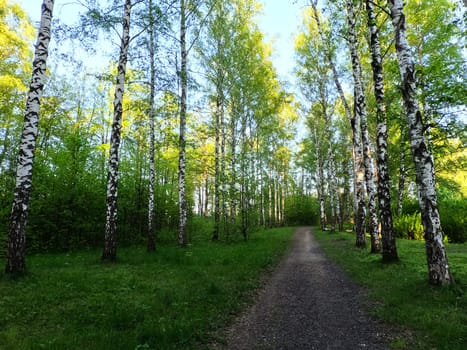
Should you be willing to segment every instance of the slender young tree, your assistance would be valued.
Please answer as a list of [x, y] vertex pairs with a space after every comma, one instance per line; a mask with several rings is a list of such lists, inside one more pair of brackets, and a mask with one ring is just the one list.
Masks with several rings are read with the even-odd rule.
[[107, 186], [106, 209], [106, 220], [104, 242], [104, 247], [102, 256], [102, 260], [112, 262], [116, 260], [117, 237], [117, 209], [118, 187], [119, 146], [121, 138], [122, 117], [123, 111], [123, 101], [125, 82], [126, 69], [130, 39], [130, 19], [132, 3], [131, 0], [125, 0], [122, 26], [122, 30], [120, 52], [117, 70], [117, 75], [114, 99], [114, 109], [110, 145], [110, 152], [108, 166]]
[[380, 252], [380, 247], [376, 201], [376, 195], [375, 174], [372, 156], [372, 147], [368, 130], [366, 102], [362, 81], [361, 64], [358, 49], [358, 41], [356, 33], [356, 10], [354, 0], [346, 0], [347, 9], [348, 31], [349, 46], [351, 58], [354, 83], [354, 116], [355, 124], [359, 124], [361, 131], [361, 135], [363, 147], [363, 157], [368, 198], [369, 222], [369, 226], [371, 241], [371, 252], [374, 253]]
[[27, 99], [24, 117], [24, 124], [22, 133], [17, 161], [16, 182], [8, 232], [6, 273], [12, 274], [25, 272], [25, 261], [26, 240], [25, 229], [27, 220], [32, 184], [34, 154], [38, 132], [38, 127], [40, 108], [40, 103], [44, 86], [47, 60], [48, 56], [48, 48], [51, 38], [52, 17], [54, 4], [54, 0], [44, 0], [42, 5], [41, 20], [36, 44], [32, 70], [32, 76]]
[[149, 0], [149, 36], [148, 49], [150, 68], [150, 90], [148, 115], [149, 121], [149, 180], [148, 203], [148, 220], [147, 243], [147, 248], [148, 252], [155, 251], [156, 247], [154, 233], [154, 217], [155, 209], [154, 211], [155, 201], [155, 152], [155, 112], [154, 108], [155, 98], [156, 71], [155, 62], [155, 24], [153, 6], [153, 1]]
[[449, 268], [447, 256], [443, 242], [443, 236], [438, 207], [438, 203], [435, 182], [435, 171], [433, 157], [424, 134], [425, 127], [416, 94], [416, 87], [415, 64], [407, 37], [405, 16], [403, 10], [403, 0], [388, 0], [395, 37], [395, 43], [402, 83], [401, 88], [407, 117], [410, 145], [416, 172], [416, 182], [424, 232], [429, 279], [431, 285], [446, 285], [454, 282]]
[[385, 101], [382, 58], [378, 31], [374, 9], [374, 3], [370, 0], [365, 0], [368, 19], [368, 27], [370, 34], [370, 47], [372, 60], [371, 64], [372, 66], [374, 86], [374, 93], [376, 101], [377, 133], [377, 157], [378, 175], [379, 179], [378, 184], [378, 192], [380, 219], [381, 224], [382, 250], [383, 261], [387, 262], [398, 261], [398, 256], [393, 227], [391, 203], [390, 182], [388, 158], [388, 131]]
[[179, 213], [180, 217], [178, 235], [178, 243], [182, 246], [186, 246], [188, 242], [186, 229], [187, 219], [186, 180], [185, 182], [186, 170], [186, 141], [185, 137], [186, 129], [187, 107], [187, 86], [188, 80], [187, 73], [187, 58], [186, 35], [187, 30], [186, 13], [186, 5], [185, 0], [180, 0], [180, 46], [181, 64], [179, 77], [180, 77], [181, 96], [180, 103], [179, 137], [179, 153], [178, 174], [179, 196]]

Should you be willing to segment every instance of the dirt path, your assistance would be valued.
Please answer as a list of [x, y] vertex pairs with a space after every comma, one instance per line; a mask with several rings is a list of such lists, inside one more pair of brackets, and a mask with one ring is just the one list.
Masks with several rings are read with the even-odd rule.
[[330, 349], [343, 350], [366, 349], [373, 350], [388, 349], [386, 336], [383, 331], [383, 326], [377, 323], [366, 314], [361, 304], [364, 297], [362, 290], [348, 279], [340, 268], [327, 260], [312, 235], [309, 228], [299, 228], [295, 234], [292, 249], [258, 295], [256, 303], [239, 318], [228, 331], [226, 349], [232, 350], [275, 349], [312, 349], [323, 350]]

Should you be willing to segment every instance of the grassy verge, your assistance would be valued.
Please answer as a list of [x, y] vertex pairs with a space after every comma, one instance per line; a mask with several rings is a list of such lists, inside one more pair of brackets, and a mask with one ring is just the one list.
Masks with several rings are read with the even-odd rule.
[[315, 235], [327, 255], [343, 267], [353, 279], [362, 285], [369, 291], [370, 297], [374, 304], [373, 312], [378, 317], [392, 324], [400, 326], [396, 328], [410, 330], [411, 336], [407, 337], [408, 332], [401, 332], [400, 336], [396, 336], [391, 346], [396, 349], [415, 349], [462, 350], [467, 348], [467, 244], [448, 244], [447, 249], [450, 266], [456, 281], [456, 287], [435, 288], [428, 285], [424, 243], [415, 241], [399, 240], [397, 244], [401, 262], [394, 264], [382, 264], [380, 255], [371, 255], [368, 250], [362, 250], [354, 248], [354, 236], [350, 234], [330, 234], [315, 230]]
[[227, 244], [207, 242], [198, 242], [185, 250], [173, 245], [160, 246], [156, 254], [147, 254], [143, 248], [120, 248], [118, 264], [105, 266], [99, 262], [100, 250], [74, 252], [69, 254], [48, 254], [32, 256], [28, 260], [28, 275], [17, 280], [11, 280], [4, 275], [0, 275], [0, 348], [4, 350], [11, 349], [126, 349], [202, 349], [212, 340], [210, 334], [223, 327], [258, 285], [261, 274], [264, 270], [277, 262], [286, 249], [293, 230], [289, 228], [264, 231], [254, 234], [248, 243]]

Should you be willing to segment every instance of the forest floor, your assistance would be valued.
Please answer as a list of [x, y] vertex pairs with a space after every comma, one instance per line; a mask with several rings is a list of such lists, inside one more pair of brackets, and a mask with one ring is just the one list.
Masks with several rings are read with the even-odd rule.
[[369, 306], [364, 290], [351, 281], [339, 267], [327, 259], [314, 238], [310, 228], [299, 228], [295, 233], [290, 251], [258, 292], [255, 303], [236, 319], [225, 335], [226, 341], [224, 345], [215, 347], [231, 350], [242, 349], [334, 349], [369, 349], [374, 350], [389, 349], [389, 328], [370, 317], [366, 310]]

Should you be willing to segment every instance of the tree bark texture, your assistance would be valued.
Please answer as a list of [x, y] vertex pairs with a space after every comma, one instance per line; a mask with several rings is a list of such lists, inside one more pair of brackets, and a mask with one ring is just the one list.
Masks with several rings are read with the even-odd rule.
[[444, 285], [454, 283], [450, 271], [443, 241], [443, 236], [438, 208], [435, 180], [435, 171], [433, 159], [424, 134], [424, 125], [416, 94], [416, 82], [414, 61], [407, 38], [405, 16], [403, 12], [403, 0], [388, 0], [395, 34], [395, 41], [402, 84], [401, 88], [408, 122], [410, 146], [415, 165], [418, 196], [424, 230], [429, 281], [433, 285]]
[[182, 246], [186, 246], [188, 242], [186, 229], [187, 221], [186, 178], [186, 140], [185, 136], [186, 130], [187, 100], [187, 60], [186, 37], [187, 26], [186, 21], [186, 9], [185, 0], [181, 0], [181, 4], [180, 8], [181, 12], [180, 21], [180, 29], [181, 67], [180, 71], [181, 89], [180, 114], [179, 137], [179, 158], [178, 169], [179, 201], [179, 222], [178, 243]]
[[377, 110], [376, 112], [377, 122], [377, 160], [379, 180], [378, 183], [378, 193], [382, 243], [382, 253], [383, 261], [387, 262], [398, 261], [398, 257], [392, 217], [388, 152], [388, 137], [383, 74], [382, 58], [373, 1], [366, 0], [366, 7], [368, 18], [368, 27], [370, 34], [370, 48], [372, 60], [372, 66], [374, 86], [374, 92]]
[[[380, 242], [379, 238], [376, 199], [377, 194], [375, 182], [375, 173], [372, 156], [372, 147], [368, 132], [366, 104], [362, 81], [361, 65], [358, 50], [358, 44], [356, 32], [356, 10], [354, 0], [347, 0], [348, 36], [354, 82], [354, 116], [355, 124], [358, 123], [361, 130], [361, 135], [363, 147], [363, 157], [365, 176], [368, 198], [369, 223], [369, 227], [371, 239], [371, 252], [374, 253], [380, 252]], [[357, 129], [357, 124], [353, 126]]]
[[131, 0], [125, 0], [121, 41], [119, 59], [118, 63], [116, 85], [114, 99], [114, 112], [110, 144], [110, 152], [108, 166], [107, 186], [106, 209], [106, 218], [104, 242], [104, 247], [102, 256], [102, 260], [112, 262], [116, 260], [117, 237], [117, 210], [118, 188], [119, 147], [121, 139], [121, 134], [123, 107], [123, 101], [125, 82], [126, 69], [130, 39], [130, 30]]
[[34, 154], [37, 139], [40, 108], [40, 104], [46, 77], [46, 66], [48, 55], [48, 48], [51, 38], [52, 17], [54, 4], [54, 0], [44, 0], [42, 5], [40, 26], [36, 43], [32, 69], [32, 74], [31, 81], [27, 97], [23, 127], [17, 160], [16, 181], [8, 231], [6, 273], [12, 274], [25, 272], [26, 267], [25, 262], [26, 240], [25, 229], [27, 221], [29, 206], [32, 185]]
[[345, 111], [348, 120], [352, 130], [352, 150], [354, 173], [354, 224], [356, 235], [356, 247], [366, 248], [365, 223], [366, 218], [365, 207], [365, 188], [364, 179], [365, 173], [363, 159], [363, 152], [361, 140], [361, 134], [360, 121], [355, 119], [352, 113], [344, 92], [334, 60], [331, 51], [327, 46], [325, 37], [322, 28], [316, 3], [316, 0], [312, 0], [311, 4], [320, 37], [324, 44], [326, 58], [332, 70], [334, 82]]

